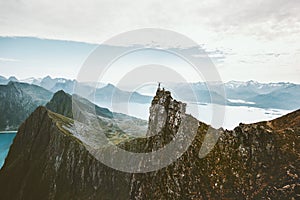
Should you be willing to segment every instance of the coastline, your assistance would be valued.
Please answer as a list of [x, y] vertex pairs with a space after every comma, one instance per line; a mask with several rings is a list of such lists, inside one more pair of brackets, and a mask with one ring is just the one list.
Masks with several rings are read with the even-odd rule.
[[17, 129], [16, 131], [0, 131], [0, 134], [10, 134], [17, 133]]

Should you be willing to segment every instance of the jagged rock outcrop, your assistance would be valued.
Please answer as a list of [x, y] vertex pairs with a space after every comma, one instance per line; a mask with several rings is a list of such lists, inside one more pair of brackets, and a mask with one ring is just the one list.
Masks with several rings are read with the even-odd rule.
[[[192, 125], [197, 124], [197, 133], [188, 149], [174, 162], [168, 166], [152, 172], [131, 174], [122, 172], [109, 168], [96, 159], [97, 155], [93, 154], [92, 147], [68, 131], [73, 125], [73, 120], [39, 107], [22, 125], [19, 130], [3, 167], [0, 172], [0, 188], [1, 198], [8, 199], [294, 199], [300, 198], [300, 128], [299, 124], [300, 110], [271, 121], [252, 124], [241, 124], [232, 131], [218, 129], [208, 133], [209, 126], [198, 121], [190, 115], [185, 114], [185, 105], [173, 99], [168, 91], [158, 90], [152, 102], [150, 110], [149, 126], [146, 138], [134, 138], [118, 143], [118, 147], [134, 152], [148, 152], [155, 151], [172, 142], [178, 135], [184, 139], [184, 134], [189, 134], [181, 129], [188, 130]], [[201, 146], [210, 145], [202, 142], [207, 133], [213, 139], [217, 133], [220, 137], [213, 149], [205, 158], [200, 158], [199, 153]], [[94, 153], [105, 152], [105, 149]]]
[[[268, 122], [263, 122], [252, 124], [241, 124], [232, 131], [215, 130], [209, 134], [218, 134], [220, 137], [213, 149], [205, 158], [199, 159], [199, 153], [200, 149], [203, 144], [203, 139], [209, 128], [209, 126], [203, 123], [199, 123], [198, 132], [193, 142], [186, 152], [175, 162], [167, 167], [157, 171], [144, 174], [134, 174], [133, 178], [131, 194], [131, 199], [244, 199], [275, 199], [279, 199], [300, 198], [300, 109], [298, 111]], [[156, 105], [160, 102], [169, 102], [169, 93], [166, 93], [162, 99], [160, 90], [152, 103]], [[169, 129], [169, 135], [176, 133], [176, 129]], [[167, 123], [165, 127], [169, 127], [175, 123]], [[162, 105], [170, 105], [166, 103]]]
[[[158, 134], [162, 135], [162, 139], [166, 139], [171, 135], [173, 134], [173, 136], [177, 133], [179, 127], [181, 122], [181, 115], [184, 115], [185, 113], [186, 108], [186, 104], [175, 100], [171, 97], [171, 93], [168, 91], [158, 89], [156, 95], [153, 99], [150, 109], [149, 125], [148, 129], [147, 136], [152, 136]], [[168, 133], [172, 133], [172, 134], [168, 134]]]

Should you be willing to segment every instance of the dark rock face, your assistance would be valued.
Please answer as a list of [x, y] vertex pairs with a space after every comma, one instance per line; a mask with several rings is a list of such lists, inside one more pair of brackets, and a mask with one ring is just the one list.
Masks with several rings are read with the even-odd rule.
[[60, 90], [54, 94], [51, 100], [46, 104], [46, 108], [52, 111], [65, 116], [69, 118], [73, 118], [72, 107], [72, 96], [66, 93], [62, 90]]
[[[203, 159], [199, 159], [199, 152], [202, 145], [210, 145], [202, 143], [209, 126], [199, 122], [198, 132], [192, 144], [184, 154], [175, 162], [167, 167], [157, 171], [143, 174], [134, 174], [132, 183], [131, 198], [134, 199], [259, 199], [263, 198], [280, 199], [299, 198], [299, 192], [297, 189], [300, 185], [300, 110], [269, 122], [264, 122], [253, 124], [241, 124], [232, 131], [215, 130], [211, 133], [211, 137], [214, 137], [214, 132], [220, 135], [218, 142], [210, 153]], [[185, 116], [176, 114], [180, 109], [170, 109], [169, 105], [175, 104], [179, 108], [184, 107], [181, 102], [172, 101], [168, 92], [163, 94], [160, 90], [157, 94], [154, 98], [150, 112], [158, 105], [164, 105], [168, 114], [166, 119], [172, 119], [172, 116], [180, 116], [176, 119], [180, 122], [180, 117]], [[176, 129], [170, 128], [175, 125], [174, 121], [166, 120], [163, 130], [163, 138], [173, 137], [177, 133]], [[150, 121], [158, 115], [163, 122], [165, 118], [163, 114], [157, 114], [158, 113], [164, 113], [158, 109], [157, 112], [150, 115]], [[153, 151], [158, 149], [158, 145], [151, 145]], [[151, 122], [149, 123], [149, 130], [151, 130]], [[156, 127], [158, 123], [154, 123], [152, 126]], [[145, 146], [150, 147], [147, 141]], [[149, 142], [155, 144], [156, 140]], [[190, 116], [189, 121], [194, 120]]]
[[196, 120], [191, 116], [185, 114], [185, 104], [172, 99], [171, 95], [168, 91], [158, 90], [153, 100], [150, 110], [149, 126], [147, 134], [148, 138], [137, 138], [118, 144], [121, 148], [134, 152], [143, 152], [156, 151], [173, 140], [180, 132], [180, 126], [196, 123], [198, 128], [197, 133], [192, 143], [183, 155], [170, 165], [154, 172], [131, 174], [120, 172], [105, 166], [94, 157], [85, 147], [84, 143], [63, 128], [72, 125], [72, 120], [40, 107], [22, 124], [15, 139], [5, 163], [0, 172], [0, 188], [1, 198], [8, 199], [294, 199], [300, 198], [300, 128], [299, 124], [300, 110], [272, 121], [249, 124], [241, 124], [232, 131], [225, 131], [221, 129], [208, 133], [211, 138], [216, 134], [220, 135], [218, 142], [210, 153], [204, 158], [199, 158], [199, 153], [201, 146], [210, 145], [202, 143], [209, 126]]
[[169, 199], [260, 199], [264, 198], [277, 199], [283, 199], [298, 198], [299, 192], [297, 189], [300, 185], [299, 173], [300, 175], [299, 138], [300, 135], [299, 128], [290, 130], [278, 131], [270, 128], [267, 122], [249, 125], [241, 125], [233, 131], [219, 132], [221, 136], [218, 142], [212, 151], [205, 158], [200, 159], [198, 155], [203, 137], [203, 133], [209, 128], [204, 124], [200, 125], [197, 136], [187, 152], [171, 165], [156, 172], [134, 175], [135, 184], [131, 194], [131, 198], [136, 199], [154, 199], [158, 198]]
[[10, 82], [6, 85], [0, 85], [0, 130], [17, 130], [20, 125], [37, 107], [41, 105], [45, 105], [50, 99], [52, 95], [52, 93], [38, 86], [22, 83], [14, 82]]
[[62, 126], [73, 122], [69, 119], [51, 112], [40, 106], [21, 126], [16, 137], [0, 174], [0, 183], [1, 199], [124, 199], [129, 199], [129, 189], [130, 175], [113, 170], [105, 166], [90, 155], [81, 142], [62, 128]]
[[[72, 105], [72, 98], [71, 94], [65, 93], [62, 89], [54, 94], [51, 100], [46, 104], [46, 108], [47, 108], [52, 111], [70, 118], [73, 118]], [[75, 95], [72, 97], [77, 99], [76, 100], [77, 106], [80, 106], [85, 108], [85, 110], [90, 110], [90, 112], [94, 112], [98, 115], [104, 117], [111, 118], [113, 117], [113, 113], [108, 110], [107, 108], [103, 108], [96, 105], [85, 99]]]

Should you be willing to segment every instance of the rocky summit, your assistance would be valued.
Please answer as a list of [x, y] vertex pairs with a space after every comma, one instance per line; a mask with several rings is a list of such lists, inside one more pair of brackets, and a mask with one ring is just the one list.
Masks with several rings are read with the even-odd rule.
[[[116, 145], [121, 148], [131, 152], [153, 152], [161, 149], [177, 138], [181, 138], [177, 144], [179, 150], [190, 132], [196, 130], [191, 143], [180, 156], [169, 165], [160, 169], [143, 173], [126, 173], [111, 168], [101, 163], [97, 158], [110, 149], [105, 145], [91, 146], [83, 135], [78, 135], [71, 131], [75, 121], [63, 115], [72, 116], [69, 112], [54, 113], [43, 107], [38, 107], [26, 120], [20, 127], [12, 145], [3, 167], [0, 172], [0, 194], [2, 199], [300, 199], [300, 110], [274, 120], [250, 124], [241, 124], [233, 130], [214, 129], [185, 113], [185, 104], [173, 99], [170, 92], [159, 89], [152, 101], [147, 133], [144, 137], [120, 139]], [[208, 147], [211, 143], [203, 138], [218, 138], [217, 142], [203, 159], [199, 154], [200, 150]], [[111, 155], [112, 163], [115, 158]], [[126, 163], [130, 167], [131, 163]]]

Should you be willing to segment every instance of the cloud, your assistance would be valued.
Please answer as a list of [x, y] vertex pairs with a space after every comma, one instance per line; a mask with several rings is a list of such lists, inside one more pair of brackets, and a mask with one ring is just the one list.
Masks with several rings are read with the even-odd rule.
[[[43, 0], [0, 0], [0, 36], [30, 36], [44, 38], [80, 41], [94, 43], [100, 43], [120, 33], [141, 28], [159, 28], [172, 30], [187, 36], [199, 44], [204, 44], [206, 50], [211, 51], [218, 49], [223, 52], [210, 53], [210, 57], [215, 57], [223, 62], [217, 62], [217, 67], [224, 69], [222, 76], [227, 80], [238, 78], [245, 80], [249, 79], [249, 74], [240, 69], [251, 68], [254, 74], [255, 70], [259, 71], [263, 68], [269, 68], [262, 75], [256, 74], [257, 80], [270, 79], [274, 78], [268, 74], [271, 70], [277, 80], [283, 75], [280, 71], [282, 65], [292, 76], [282, 77], [291, 81], [300, 81], [296, 74], [291, 72], [297, 71], [300, 55], [296, 52], [300, 45], [300, 14], [299, 10], [300, 0], [258, 0], [246, 1], [230, 0], [226, 1], [222, 0], [201, 1], [193, 0], [179, 0], [167, 1], [155, 0], [151, 1], [145, 0], [136, 0], [128, 1], [118, 0], [114, 1], [108, 0], [89, 0], [85, 1], [73, 0], [62, 0], [58, 2]], [[231, 73], [229, 69], [237, 70], [236, 77]], [[254, 54], [260, 54], [265, 56], [254, 56]], [[263, 55], [269, 53], [274, 53], [274, 55]], [[282, 53], [290, 54], [284, 57]], [[256, 77], [250, 77], [250, 79], [255, 79]]]
[[267, 38], [288, 34], [297, 34], [300, 29], [300, 16], [298, 9], [300, 5], [300, 1], [296, 0], [263, 0], [244, 1], [232, 0], [225, 1], [221, 0], [215, 0], [207, 2], [201, 2], [193, 0], [164, 2], [158, 0], [150, 1], [145, 0], [131, 1], [114, 1], [104, 0], [98, 1], [94, 0], [88, 1], [62, 0], [58, 3], [51, 1], [42, 0], [12, 1], [2, 1], [0, 3], [0, 35], [11, 35], [38, 36], [44, 38], [64, 39], [99, 43], [105, 39], [121, 32], [139, 28], [152, 27], [166, 28], [171, 30], [188, 32], [192, 30], [201, 38], [208, 32], [225, 32], [237, 34], [255, 35]]
[[221, 31], [225, 32], [259, 36], [265, 39], [270, 39], [276, 37], [285, 36], [298, 33], [300, 29], [300, 15], [299, 13], [300, 1], [296, 0], [287, 1], [283, 0], [268, 0], [260, 1], [262, 0], [244, 1], [231, 0], [227, 1], [217, 1], [208, 9], [204, 7], [199, 9], [199, 13], [205, 13], [208, 19], [205, 23], [215, 31]]
[[208, 51], [201, 53], [203, 54], [192, 54], [193, 57], [198, 58], [205, 58], [209, 57], [213, 61], [218, 63], [219, 62], [223, 62], [226, 57], [226, 53], [220, 50], [216, 49], [217, 50], [206, 50]]
[[0, 62], [19, 62], [21, 61], [17, 59], [7, 58], [0, 57]]

